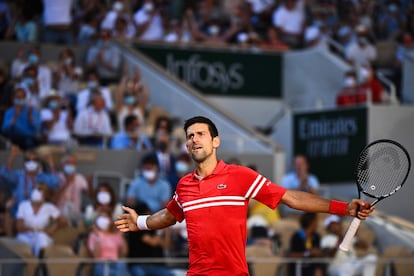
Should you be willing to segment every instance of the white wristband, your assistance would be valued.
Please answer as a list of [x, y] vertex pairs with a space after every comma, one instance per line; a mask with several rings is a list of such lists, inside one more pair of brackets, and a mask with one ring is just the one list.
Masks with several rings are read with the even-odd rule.
[[148, 226], [146, 222], [148, 217], [150, 216], [148, 215], [144, 215], [142, 216], [138, 216], [137, 221], [137, 226], [139, 230], [149, 230]]

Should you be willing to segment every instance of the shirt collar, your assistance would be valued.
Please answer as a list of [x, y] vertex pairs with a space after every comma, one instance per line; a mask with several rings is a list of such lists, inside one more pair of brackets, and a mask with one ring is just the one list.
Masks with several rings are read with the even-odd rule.
[[196, 168], [193, 172], [193, 178], [195, 178], [199, 180], [203, 179], [210, 176], [211, 175], [215, 175], [220, 173], [220, 172], [224, 170], [224, 169], [227, 165], [223, 160], [219, 160], [216, 166], [213, 171], [210, 175], [204, 177], [199, 177], [201, 176], [197, 175], [197, 171]]

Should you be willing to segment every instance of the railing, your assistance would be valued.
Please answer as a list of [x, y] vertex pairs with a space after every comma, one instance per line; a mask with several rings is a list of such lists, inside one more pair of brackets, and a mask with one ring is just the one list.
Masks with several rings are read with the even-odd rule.
[[[115, 261], [105, 261], [87, 258], [70, 257], [72, 258], [54, 258], [40, 259], [34, 258], [24, 259], [12, 258], [0, 259], [0, 276], [7, 275], [7, 265], [24, 265], [25, 267], [28, 265], [57, 265], [72, 264], [76, 266], [88, 265], [92, 265], [96, 263], [104, 263], [105, 267], [103, 276], [109, 276], [109, 265]], [[248, 259], [248, 264], [278, 264], [278, 268], [274, 276], [282, 276], [286, 275], [286, 265], [294, 263], [295, 265], [295, 276], [301, 276], [301, 267], [305, 264], [316, 263], [328, 265], [332, 259], [328, 258], [288, 258], [274, 256], [276, 257], [265, 258], [257, 257]], [[117, 261], [126, 263], [143, 264], [150, 262], [154, 264], [159, 263], [167, 264], [168, 267], [176, 271], [176, 275], [185, 275], [186, 269], [179, 268], [187, 265], [189, 259], [185, 258], [147, 258], [143, 259], [137, 258], [125, 258], [117, 260]], [[404, 265], [406, 270], [405, 272], [408, 276], [414, 267], [414, 257], [404, 258], [380, 258], [375, 262], [377, 265], [377, 273], [380, 272], [382, 276], [388, 276], [395, 275], [393, 266]], [[79, 269], [77, 269], [76, 276], [87, 276]], [[22, 276], [30, 276], [26, 270]]]

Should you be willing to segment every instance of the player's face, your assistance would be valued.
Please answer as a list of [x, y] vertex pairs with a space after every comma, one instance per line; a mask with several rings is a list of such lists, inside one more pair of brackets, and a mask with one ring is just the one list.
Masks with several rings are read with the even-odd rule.
[[207, 124], [201, 123], [196, 123], [188, 127], [186, 135], [186, 144], [188, 152], [190, 153], [194, 161], [200, 163], [206, 160], [213, 155], [215, 159], [215, 151], [219, 144], [219, 137], [212, 138]]

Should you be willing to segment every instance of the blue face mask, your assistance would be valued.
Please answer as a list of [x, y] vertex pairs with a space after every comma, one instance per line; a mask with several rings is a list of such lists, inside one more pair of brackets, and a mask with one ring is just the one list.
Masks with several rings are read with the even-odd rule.
[[28, 56], [28, 60], [30, 64], [37, 64], [39, 61], [39, 57], [35, 54], [31, 54]]
[[128, 96], [124, 98], [124, 104], [127, 105], [131, 105], [135, 104], [136, 100], [134, 96]]
[[20, 106], [25, 105], [26, 101], [25, 99], [14, 99], [13, 103], [15, 104], [13, 105]]
[[57, 101], [50, 101], [48, 105], [50, 109], [54, 109], [53, 110], [58, 108], [59, 106], [59, 102]]
[[87, 87], [90, 89], [93, 89], [97, 87], [97, 82], [95, 81], [90, 81], [87, 83]]
[[32, 86], [34, 83], [34, 79], [30, 77], [26, 77], [25, 79], [24, 77], [24, 83], [28, 86]]
[[75, 174], [76, 168], [75, 166], [70, 164], [65, 164], [67, 165], [64, 165], [63, 169], [65, 174], [70, 175], [72, 175], [74, 172]]

